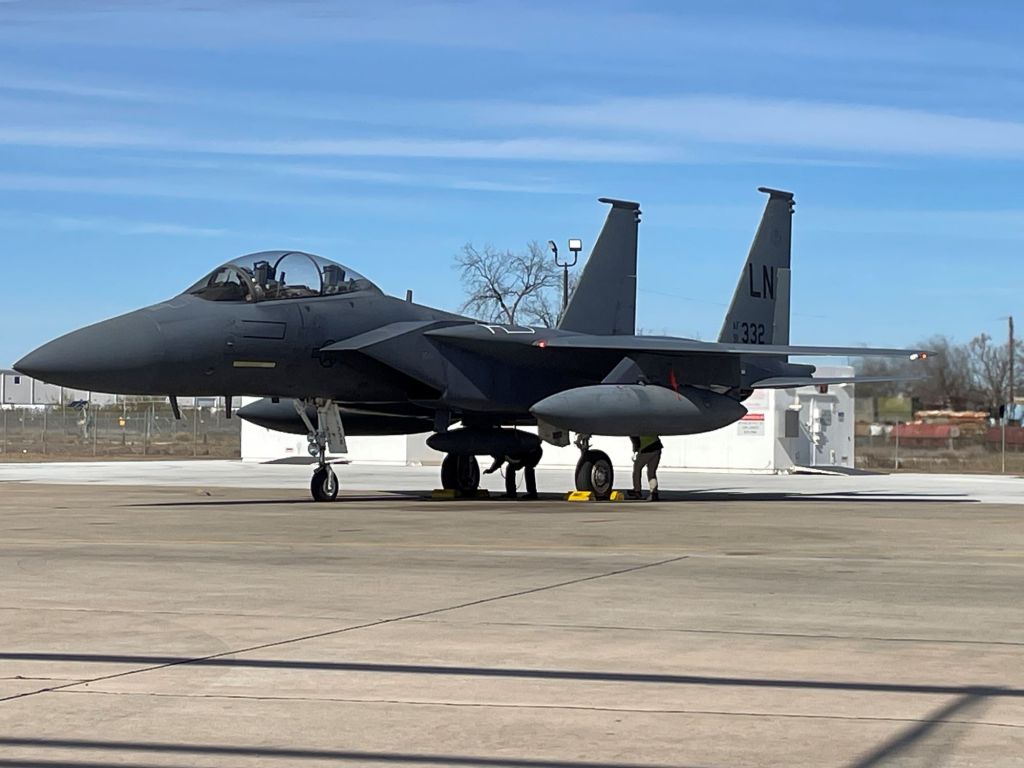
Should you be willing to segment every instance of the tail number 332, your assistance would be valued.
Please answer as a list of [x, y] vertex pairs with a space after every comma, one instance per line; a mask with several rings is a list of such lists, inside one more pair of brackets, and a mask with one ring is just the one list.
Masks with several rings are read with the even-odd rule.
[[734, 340], [739, 343], [758, 344], [765, 344], [766, 325], [762, 323], [757, 323], [737, 322], [734, 326]]

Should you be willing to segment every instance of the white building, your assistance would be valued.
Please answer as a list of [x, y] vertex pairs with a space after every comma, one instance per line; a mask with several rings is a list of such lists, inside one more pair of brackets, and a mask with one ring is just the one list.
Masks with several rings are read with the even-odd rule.
[[[47, 383], [9, 369], [0, 369], [0, 407], [39, 407], [51, 405], [66, 405], [77, 402], [88, 402], [93, 405], [102, 406], [116, 405], [125, 402], [126, 396], [75, 389]], [[224, 397], [181, 397], [177, 399], [182, 408], [189, 408], [199, 407], [224, 409]], [[146, 397], [147, 402], [151, 400], [167, 402], [167, 398], [153, 397]], [[235, 397], [232, 401], [234, 409], [238, 407], [240, 399]], [[129, 398], [134, 401], [140, 398]]]
[[[662, 467], [700, 470], [774, 473], [791, 471], [796, 467], [819, 466], [854, 467], [854, 398], [853, 385], [832, 386], [824, 393], [814, 386], [793, 390], [757, 390], [744, 404], [749, 412], [741, 421], [710, 433], [663, 438]], [[440, 464], [443, 455], [425, 446], [426, 434], [421, 435], [348, 438], [348, 458], [355, 462], [397, 465]], [[243, 421], [241, 436], [241, 456], [245, 461], [267, 461], [308, 455], [306, 436], [278, 433]], [[620, 472], [632, 465], [631, 442], [626, 438], [594, 437], [591, 446], [606, 451]], [[574, 467], [579, 457], [579, 451], [573, 446], [559, 448], [545, 444], [542, 467]], [[819, 376], [853, 376], [852, 367], [818, 367]]]

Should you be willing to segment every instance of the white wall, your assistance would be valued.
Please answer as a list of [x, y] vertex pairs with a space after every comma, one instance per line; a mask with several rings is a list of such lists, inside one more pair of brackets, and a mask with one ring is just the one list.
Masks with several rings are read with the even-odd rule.
[[[749, 414], [742, 420], [710, 433], [661, 438], [665, 446], [661, 466], [671, 468], [732, 472], [788, 472], [795, 466], [828, 465], [853, 466], [854, 403], [852, 385], [831, 386], [827, 394], [821, 394], [814, 386], [795, 390], [756, 390], [745, 403]], [[439, 465], [444, 456], [426, 447], [427, 434], [405, 436], [347, 437], [349, 452], [346, 457], [354, 462], [390, 465]], [[308, 455], [306, 436], [274, 432], [243, 421], [241, 442], [243, 461], [264, 461]], [[632, 465], [632, 450], [629, 438], [595, 436], [590, 446], [607, 452], [620, 473]], [[542, 467], [575, 467], [580, 455], [574, 445], [561, 448], [545, 444]], [[798, 436], [785, 437], [786, 411], [800, 409]], [[817, 369], [820, 376], [852, 376], [853, 368], [842, 366]]]
[[[425, 463], [420, 451], [424, 451], [432, 456], [442, 456], [426, 447], [425, 442], [427, 435], [399, 436], [363, 436], [345, 438], [350, 451], [344, 457], [354, 461], [387, 465], [405, 465], [411, 463]], [[273, 431], [242, 420], [241, 427], [241, 457], [243, 461], [264, 462], [298, 457], [309, 458], [307, 436]], [[241, 405], [249, 404], [258, 398], [242, 397]]]

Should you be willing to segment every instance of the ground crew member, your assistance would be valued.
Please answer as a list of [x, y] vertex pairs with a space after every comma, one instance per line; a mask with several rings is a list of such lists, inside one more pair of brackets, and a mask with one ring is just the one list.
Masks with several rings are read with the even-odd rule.
[[658, 436], [653, 435], [647, 436], [635, 436], [631, 437], [634, 452], [633, 481], [633, 489], [629, 494], [630, 498], [642, 499], [641, 482], [642, 469], [647, 468], [647, 477], [650, 490], [649, 501], [659, 501], [658, 482], [656, 474], [660, 462], [663, 445]]
[[499, 469], [502, 465], [506, 463], [505, 478], [506, 491], [503, 497], [513, 499], [517, 498], [516, 470], [523, 468], [526, 488], [526, 493], [523, 498], [529, 500], [534, 500], [538, 498], [536, 483], [535, 469], [542, 456], [542, 449], [538, 446], [535, 450], [525, 455], [511, 456], [494, 456], [492, 465], [483, 474], [490, 474]]

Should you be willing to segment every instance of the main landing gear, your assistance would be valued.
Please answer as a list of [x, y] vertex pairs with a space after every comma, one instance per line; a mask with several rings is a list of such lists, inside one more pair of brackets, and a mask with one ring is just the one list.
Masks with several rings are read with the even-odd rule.
[[478, 489], [480, 480], [480, 467], [474, 455], [447, 453], [441, 465], [441, 478], [442, 488], [449, 490], [454, 490], [460, 493], [473, 493]]
[[596, 499], [605, 500], [610, 498], [613, 489], [614, 477], [614, 470], [610, 459], [607, 454], [602, 451], [590, 449], [589, 445], [590, 435], [578, 434], [575, 443], [582, 455], [577, 464], [575, 474], [575, 486], [578, 491], [590, 491]]
[[297, 412], [308, 430], [309, 454], [317, 459], [317, 466], [311, 479], [310, 488], [313, 499], [318, 502], [330, 502], [337, 498], [340, 484], [337, 476], [327, 459], [328, 448], [334, 453], [347, 453], [347, 447], [338, 407], [333, 401], [318, 399], [314, 401], [317, 411], [317, 423], [315, 427], [306, 412], [307, 402], [298, 400], [293, 401]]

